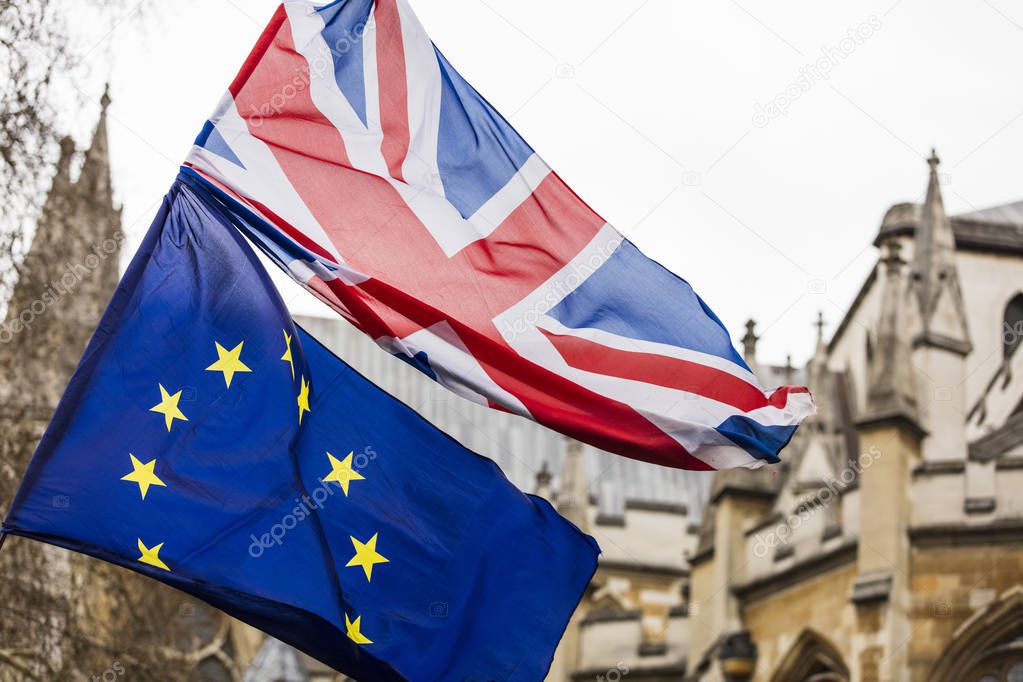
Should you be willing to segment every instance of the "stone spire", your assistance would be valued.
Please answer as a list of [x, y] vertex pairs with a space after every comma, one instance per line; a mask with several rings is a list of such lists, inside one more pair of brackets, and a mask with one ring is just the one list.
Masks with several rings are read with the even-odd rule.
[[550, 500], [552, 496], [552, 476], [546, 460], [544, 460], [540, 470], [536, 473], [535, 480], [535, 494], [546, 499]]
[[963, 460], [968, 453], [964, 415], [967, 411], [965, 388], [966, 380], [966, 357], [972, 349], [964, 302], [956, 262], [955, 238], [950, 221], [944, 209], [938, 172], [939, 158], [932, 152], [927, 194], [915, 235], [910, 285], [916, 304], [917, 321], [913, 326], [913, 366], [918, 369], [917, 379], [921, 424], [928, 433], [921, 444], [924, 460]]
[[76, 151], [74, 140], [69, 136], [64, 136], [60, 141], [60, 155], [54, 180], [54, 186], [59, 182], [70, 184], [70, 168], [71, 162]]
[[955, 239], [951, 224], [944, 208], [938, 169], [940, 161], [933, 149], [928, 162], [930, 169], [926, 198], [922, 208], [920, 222], [915, 234], [913, 258], [910, 269], [912, 286], [918, 305], [921, 325], [913, 346], [930, 345], [966, 355], [972, 348], [970, 340], [958, 273], [955, 262]]
[[95, 202], [113, 206], [112, 186], [110, 176], [109, 148], [107, 124], [107, 112], [111, 102], [108, 84], [105, 88], [100, 100], [101, 109], [96, 128], [89, 148], [85, 154], [85, 160], [78, 183], [80, 191], [92, 196]]
[[826, 355], [826, 347], [824, 331], [825, 325], [825, 319], [822, 311], [818, 311], [818, 317], [814, 325], [817, 331], [817, 341], [815, 351], [815, 357], [822, 357]]
[[75, 151], [74, 142], [69, 138], [62, 139], [56, 172], [36, 226], [29, 251], [20, 266], [18, 280], [8, 304], [6, 318], [0, 331], [0, 367], [6, 380], [0, 388], [0, 409], [6, 404], [31, 405], [41, 410], [40, 419], [48, 420], [119, 279], [119, 256], [122, 239], [120, 210], [113, 205], [106, 123], [109, 98], [104, 92], [98, 123], [77, 181], [71, 182], [70, 171]]
[[876, 334], [876, 347], [868, 367], [867, 419], [899, 417], [918, 424], [915, 374], [912, 367], [909, 343], [905, 333], [906, 313], [904, 306], [906, 290], [902, 272], [905, 263], [900, 254], [900, 246], [896, 238], [890, 238], [882, 245], [884, 250], [881, 262], [884, 272], [881, 311]]
[[756, 348], [759, 338], [755, 333], [756, 322], [752, 319], [746, 321], [746, 332], [741, 341], [743, 345], [743, 356], [746, 363], [754, 373], [756, 370]]
[[[827, 346], [824, 333], [825, 322], [823, 312], [819, 312], [817, 319], [814, 325], [817, 332], [817, 339], [814, 353], [807, 365], [807, 379], [810, 387], [822, 402], [826, 404], [831, 402], [825, 396], [825, 388], [824, 384], [827, 379]], [[819, 409], [818, 419], [822, 416]]]
[[588, 532], [588, 511], [589, 501], [585, 454], [582, 443], [566, 436], [565, 441], [566, 446], [556, 501], [556, 507], [563, 516], [585, 532]]

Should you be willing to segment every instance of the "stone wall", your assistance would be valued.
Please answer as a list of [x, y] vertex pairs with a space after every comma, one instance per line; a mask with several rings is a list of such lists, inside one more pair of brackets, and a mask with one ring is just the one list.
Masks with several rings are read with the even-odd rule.
[[[969, 619], [998, 600], [1000, 596], [1023, 583], [1023, 544], [1019, 538], [1011, 542], [954, 546], [916, 546], [912, 552], [912, 590], [910, 664], [912, 682], [931, 682], [930, 672], [951, 642], [958, 629]], [[978, 529], [975, 538], [984, 531]]]
[[829, 572], [747, 602], [743, 607], [744, 622], [759, 650], [754, 682], [769, 682], [783, 660], [806, 630], [810, 630], [829, 641], [845, 658], [846, 665], [852, 667], [849, 655], [863, 626], [849, 597], [857, 573], [855, 561], [850, 560], [847, 564]]

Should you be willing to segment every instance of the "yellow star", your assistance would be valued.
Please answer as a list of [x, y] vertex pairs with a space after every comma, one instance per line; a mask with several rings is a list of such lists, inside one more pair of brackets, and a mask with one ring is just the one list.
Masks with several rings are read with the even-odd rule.
[[188, 421], [187, 417], [181, 412], [178, 406], [183, 390], [180, 390], [171, 396], [161, 383], [159, 387], [161, 394], [161, 402], [157, 405], [151, 408], [150, 411], [163, 414], [165, 419], [167, 430], [170, 431], [174, 420], [176, 419]]
[[286, 344], [286, 350], [280, 359], [289, 363], [293, 380], [295, 377], [295, 370], [291, 346], [292, 337], [285, 331], [283, 331]]
[[239, 343], [236, 347], [229, 351], [227, 350], [217, 342], [214, 343], [218, 354], [218, 361], [206, 368], [206, 371], [219, 371], [223, 373], [227, 388], [230, 388], [233, 377], [235, 373], [248, 373], [253, 371], [240, 361], [240, 356], [244, 342]]
[[168, 571], [170, 571], [169, 567], [159, 558], [159, 552], [165, 543], [161, 543], [151, 548], [147, 548], [144, 544], [141, 539], [138, 539], [138, 547], [141, 554], [137, 561]]
[[368, 581], [371, 581], [372, 571], [374, 565], [380, 563], [386, 563], [390, 561], [378, 553], [376, 549], [378, 534], [374, 534], [367, 543], [362, 543], [355, 538], [350, 536], [350, 538], [356, 551], [355, 555], [346, 565], [346, 567], [361, 566], [364, 570]]
[[351, 622], [346, 612], [345, 616], [346, 630], [348, 638], [354, 642], [361, 645], [372, 644], [373, 642], [360, 632], [361, 615]]
[[133, 471], [122, 477], [120, 480], [134, 482], [138, 484], [141, 492], [141, 496], [144, 501], [150, 485], [166, 487], [165, 483], [155, 475], [155, 468], [156, 458], [145, 464], [144, 464], [131, 453], [129, 454], [133, 467]]
[[333, 481], [339, 483], [346, 497], [348, 496], [350, 482], [357, 480], [365, 480], [363, 476], [352, 468], [353, 452], [350, 452], [344, 460], [337, 460], [331, 453], [326, 452], [332, 467], [332, 471], [322, 480], [326, 483]]
[[299, 424], [301, 425], [303, 414], [305, 412], [310, 412], [309, 401], [309, 394], [310, 384], [303, 376], [302, 378], [300, 392], [297, 398], [297, 402], [299, 411]]

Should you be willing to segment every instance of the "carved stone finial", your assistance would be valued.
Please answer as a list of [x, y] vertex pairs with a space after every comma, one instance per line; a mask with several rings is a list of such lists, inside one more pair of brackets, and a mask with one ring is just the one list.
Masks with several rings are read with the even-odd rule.
[[101, 108], [104, 113], [107, 110], [111, 102], [110, 93], [110, 86], [108, 81], [105, 85], [103, 93], [100, 100]]
[[823, 311], [818, 311], [817, 319], [814, 324], [817, 331], [817, 346], [815, 350], [815, 356], [822, 357], [826, 354], [825, 329], [825, 320]]
[[76, 150], [76, 146], [74, 140], [69, 136], [63, 136], [59, 143], [61, 151], [61, 157], [70, 157]]
[[743, 353], [744, 359], [752, 370], [756, 360], [756, 346], [759, 338], [755, 333], [756, 322], [751, 318], [746, 324], [746, 332], [741, 341], [743, 345]]
[[886, 271], [888, 275], [897, 274], [899, 269], [905, 262], [901, 256], [901, 245], [898, 240], [894, 238], [889, 238], [882, 245], [882, 255], [880, 262], [885, 265]]
[[59, 141], [60, 150], [60, 154], [57, 166], [57, 175], [66, 179], [69, 178], [70, 170], [71, 160], [76, 151], [76, 146], [74, 140], [69, 136], [65, 136]]
[[540, 489], [551, 486], [552, 475], [549, 469], [547, 461], [543, 460], [540, 471], [536, 475], [536, 488]]

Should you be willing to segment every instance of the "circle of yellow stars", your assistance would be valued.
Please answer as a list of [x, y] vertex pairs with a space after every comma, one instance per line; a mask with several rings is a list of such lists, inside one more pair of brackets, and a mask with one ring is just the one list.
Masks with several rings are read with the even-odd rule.
[[[246, 374], [254, 371], [241, 360], [244, 344], [243, 340], [229, 350], [217, 340], [213, 344], [218, 359], [205, 369], [210, 372], [220, 372], [229, 391], [236, 374]], [[349, 535], [355, 554], [345, 567], [362, 568], [367, 581], [371, 583], [374, 566], [390, 561], [376, 550], [379, 533], [375, 533], [365, 543]], [[152, 487], [169, 487], [156, 473], [157, 458], [144, 462], [129, 452], [132, 470], [120, 480], [137, 484], [143, 502]], [[338, 483], [347, 499], [352, 482], [366, 479], [353, 465], [354, 451], [341, 460], [328, 451], [326, 455], [331, 469], [322, 480], [323, 484]], [[180, 404], [185, 388], [172, 393], [159, 383], [160, 401], [148, 411], [163, 415], [166, 429], [170, 433], [176, 421], [189, 422], [188, 417], [181, 411]], [[158, 555], [166, 543], [162, 542], [149, 547], [138, 537], [137, 544], [140, 555], [137, 560], [141, 563], [170, 572], [171, 568]], [[345, 612], [345, 635], [355, 644], [366, 645], [374, 643], [361, 632], [361, 615], [352, 620]], [[310, 381], [302, 374], [296, 400], [299, 426], [305, 413], [310, 413]], [[293, 337], [284, 330], [285, 350], [279, 360], [288, 363], [293, 381], [297, 378], [292, 346]]]
[[[229, 349], [217, 341], [213, 341], [217, 360], [207, 367], [206, 371], [221, 373], [227, 389], [231, 388], [236, 375], [254, 372], [241, 359], [244, 347], [244, 340]], [[152, 487], [169, 487], [156, 473], [157, 463], [156, 457], [144, 463], [134, 453], [129, 453], [132, 470], [123, 476], [120, 480], [137, 484], [142, 501], [146, 500], [147, 495]], [[160, 401], [148, 411], [163, 415], [166, 429], [170, 434], [176, 421], [189, 422], [188, 418], [181, 409], [180, 405], [185, 389], [171, 393], [162, 383], [158, 383]], [[148, 546], [138, 537], [137, 543], [140, 554], [137, 561], [167, 571], [172, 569], [158, 556], [165, 543]], [[300, 425], [303, 414], [310, 411], [309, 401], [310, 383], [303, 375], [297, 402]], [[280, 360], [288, 362], [294, 381], [295, 369], [291, 346], [292, 336], [283, 331], [286, 349]]]

